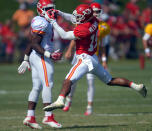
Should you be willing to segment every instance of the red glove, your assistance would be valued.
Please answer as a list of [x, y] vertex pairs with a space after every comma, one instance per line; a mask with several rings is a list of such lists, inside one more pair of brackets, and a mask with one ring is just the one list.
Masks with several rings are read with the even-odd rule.
[[54, 52], [51, 54], [51, 58], [56, 61], [61, 59], [62, 55], [62, 53], [60, 52]]
[[52, 21], [56, 20], [58, 11], [59, 10], [51, 9], [45, 12], [45, 17], [49, 22], [53, 22]]

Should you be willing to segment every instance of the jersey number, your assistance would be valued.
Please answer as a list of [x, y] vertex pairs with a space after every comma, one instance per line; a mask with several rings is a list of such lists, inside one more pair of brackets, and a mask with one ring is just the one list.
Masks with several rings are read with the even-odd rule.
[[[90, 52], [94, 50], [97, 46], [97, 36], [96, 38], [97, 35], [96, 34], [98, 33], [94, 34], [91, 36], [91, 43], [89, 48], [88, 51], [90, 51]], [[92, 44], [95, 42], [95, 45]]]

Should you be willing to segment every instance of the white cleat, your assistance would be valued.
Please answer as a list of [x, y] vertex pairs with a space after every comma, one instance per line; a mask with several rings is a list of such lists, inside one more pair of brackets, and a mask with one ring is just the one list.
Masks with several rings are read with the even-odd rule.
[[57, 109], [63, 109], [64, 105], [65, 104], [61, 102], [57, 102], [57, 101], [43, 108], [44, 111], [51, 111]]
[[28, 116], [23, 120], [23, 124], [30, 127], [30, 128], [35, 129], [42, 129], [42, 128], [36, 121], [35, 117], [33, 116]]
[[137, 91], [144, 97], [148, 96], [147, 95], [147, 90], [145, 86], [146, 85], [140, 84], [140, 89]]
[[54, 118], [54, 115], [50, 115], [52, 116], [45, 116], [42, 121], [43, 124], [48, 125], [51, 127], [56, 128], [62, 128], [62, 125], [57, 122]]

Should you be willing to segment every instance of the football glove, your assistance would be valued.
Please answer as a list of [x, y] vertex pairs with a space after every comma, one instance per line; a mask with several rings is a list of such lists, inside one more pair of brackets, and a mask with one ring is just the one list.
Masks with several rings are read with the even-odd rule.
[[62, 55], [62, 53], [60, 52], [54, 52], [51, 54], [51, 58], [56, 61], [61, 59]]
[[46, 20], [47, 20], [51, 23], [56, 22], [57, 15], [58, 11], [54, 9], [51, 9], [45, 12], [45, 16]]
[[18, 68], [18, 73], [20, 74], [24, 74], [27, 68], [28, 68], [29, 72], [31, 70], [29, 62], [24, 60]]

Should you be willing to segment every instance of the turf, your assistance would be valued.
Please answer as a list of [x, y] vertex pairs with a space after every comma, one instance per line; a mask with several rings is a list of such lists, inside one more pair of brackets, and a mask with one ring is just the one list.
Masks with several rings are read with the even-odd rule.
[[[144, 70], [140, 70], [138, 60], [131, 60], [133, 61], [126, 60], [114, 62], [112, 61], [109, 62], [109, 68], [113, 77], [121, 76], [119, 77], [125, 77], [138, 83], [144, 83], [148, 90], [148, 95], [145, 99], [132, 89], [120, 87], [109, 87], [101, 82], [96, 78], [95, 82], [96, 90], [95, 88], [94, 107], [94, 113], [88, 117], [84, 116], [84, 112], [87, 104], [86, 98], [86, 94], [87, 88], [86, 78], [84, 77], [79, 81], [77, 87], [73, 100], [72, 107], [69, 112], [66, 113], [61, 110], [54, 111], [55, 116], [56, 120], [63, 124], [63, 129], [54, 129], [47, 126], [42, 125], [41, 121], [43, 117], [44, 113], [42, 110], [41, 97], [36, 111], [37, 120], [45, 131], [56, 130], [71, 131], [136, 131], [152, 131], [152, 91], [151, 87], [152, 83], [152, 62], [149, 60], [146, 61], [146, 66]], [[26, 115], [27, 105], [27, 101], [28, 95], [32, 87], [31, 76], [30, 72], [27, 72], [23, 75], [18, 75], [17, 72], [18, 63], [13, 65], [0, 65], [0, 131], [28, 131], [32, 130], [21, 123]], [[56, 63], [55, 66], [54, 84], [53, 93], [53, 101], [56, 99], [59, 93], [63, 80], [71, 65], [68, 63]]]

